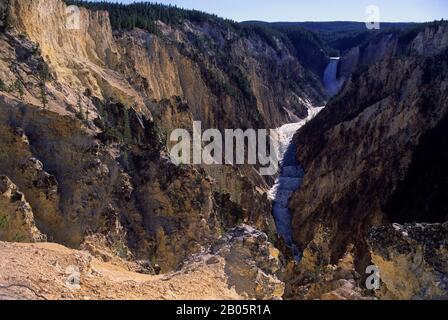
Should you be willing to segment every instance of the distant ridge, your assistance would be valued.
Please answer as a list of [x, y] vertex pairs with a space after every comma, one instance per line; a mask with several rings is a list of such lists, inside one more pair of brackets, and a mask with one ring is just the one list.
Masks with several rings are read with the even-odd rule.
[[269, 27], [287, 34], [291, 35], [301, 30], [305, 30], [316, 34], [326, 47], [332, 48], [336, 51], [342, 52], [354, 46], [362, 43], [368, 40], [373, 35], [383, 32], [387, 32], [392, 30], [401, 31], [410, 29], [422, 25], [421, 23], [406, 23], [400, 22], [396, 23], [390, 22], [380, 23], [380, 30], [368, 30], [364, 22], [346, 21], [320, 22], [275, 22], [253, 21], [246, 21], [240, 23], [243, 25], [250, 26], [258, 26]]

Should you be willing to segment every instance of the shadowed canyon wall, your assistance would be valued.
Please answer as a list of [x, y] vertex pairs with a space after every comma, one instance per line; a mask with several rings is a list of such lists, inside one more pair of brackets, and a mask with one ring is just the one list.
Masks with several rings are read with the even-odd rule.
[[[304, 183], [290, 205], [294, 212], [293, 221], [294, 239], [304, 250], [314, 237], [314, 233], [321, 225], [328, 229], [328, 258], [333, 263], [342, 257], [349, 244], [355, 244], [356, 258], [361, 271], [371, 259], [365, 240], [366, 234], [371, 227], [389, 222], [444, 222], [446, 215], [439, 209], [441, 192], [433, 192], [434, 198], [422, 190], [427, 187], [435, 189], [444, 185], [443, 181], [435, 177], [431, 164], [437, 168], [439, 161], [444, 157], [442, 149], [443, 131], [448, 106], [447, 83], [447, 25], [442, 23], [423, 27], [420, 32], [407, 39], [387, 33], [367, 44], [359, 61], [365, 61], [349, 79], [341, 93], [330, 101], [326, 109], [296, 135], [297, 156], [305, 171]], [[368, 48], [372, 47], [379, 42], [381, 48], [389, 48], [374, 51], [378, 58], [370, 56]], [[415, 198], [417, 190], [423, 191], [422, 197]], [[428, 210], [420, 204], [423, 200]], [[441, 158], [433, 159], [435, 153]], [[435, 212], [437, 216], [431, 216], [430, 212]], [[411, 206], [416, 209], [408, 211]]]

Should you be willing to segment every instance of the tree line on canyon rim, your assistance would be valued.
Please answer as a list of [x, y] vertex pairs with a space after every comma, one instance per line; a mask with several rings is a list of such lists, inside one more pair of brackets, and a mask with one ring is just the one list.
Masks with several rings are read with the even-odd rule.
[[195, 23], [211, 23], [220, 25], [243, 37], [259, 36], [274, 49], [278, 50], [278, 43], [276, 39], [280, 39], [290, 50], [296, 54], [298, 59], [307, 67], [307, 63], [300, 55], [312, 48], [312, 52], [318, 55], [322, 52], [326, 56], [338, 56], [356, 46], [361, 46], [374, 38], [389, 32], [397, 33], [404, 39], [414, 36], [423, 28], [425, 24], [417, 23], [381, 23], [381, 30], [367, 30], [364, 23], [360, 22], [281, 22], [271, 23], [259, 21], [248, 21], [239, 23], [233, 20], [221, 18], [216, 15], [194, 10], [181, 9], [176, 6], [145, 2], [136, 2], [131, 4], [111, 3], [103, 1], [65, 0], [68, 5], [74, 5], [84, 7], [93, 10], [103, 10], [109, 13], [111, 25], [114, 31], [126, 31], [139, 28], [160, 36], [160, 31], [156, 21], [161, 21], [170, 26], [176, 27], [182, 24], [185, 19]]
[[216, 23], [229, 29], [243, 37], [248, 37], [252, 35], [258, 35], [272, 47], [278, 49], [277, 38], [288, 44], [291, 49], [299, 51], [298, 45], [302, 42], [309, 42], [316, 46], [326, 49], [330, 55], [332, 49], [325, 44], [315, 33], [303, 28], [292, 27], [290, 28], [274, 28], [269, 26], [251, 22], [241, 23], [228, 19], [221, 18], [216, 15], [203, 12], [196, 10], [187, 10], [171, 5], [167, 5], [145, 2], [138, 2], [126, 5], [125, 4], [104, 2], [92, 2], [80, 0], [66, 0], [66, 4], [85, 7], [91, 10], [103, 10], [108, 12], [113, 30], [131, 30], [135, 28], [140, 28], [155, 34], [159, 34], [160, 32], [155, 21], [161, 21], [166, 24], [174, 27], [179, 25], [185, 20], [198, 23]]

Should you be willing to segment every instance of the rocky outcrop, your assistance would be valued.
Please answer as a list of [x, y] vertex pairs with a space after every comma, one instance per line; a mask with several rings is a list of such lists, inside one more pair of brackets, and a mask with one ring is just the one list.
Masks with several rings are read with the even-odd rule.
[[395, 224], [377, 228], [371, 231], [368, 240], [373, 262], [380, 269], [380, 275], [383, 286], [377, 294], [380, 298], [393, 299], [417, 300], [428, 299], [448, 299], [448, 223], [444, 224], [411, 224], [401, 225]]
[[416, 51], [418, 54], [428, 56], [441, 54], [448, 46], [448, 26], [442, 24], [426, 28], [424, 31], [419, 33], [412, 42], [411, 49]]
[[211, 249], [206, 249], [185, 262], [182, 268], [177, 271], [158, 276], [130, 271], [129, 263], [115, 259], [98, 259], [84, 251], [71, 250], [59, 245], [49, 243], [29, 245], [0, 242], [0, 296], [4, 299], [22, 299], [45, 300], [61, 299], [66, 300], [80, 299], [84, 300], [97, 299], [139, 299], [143, 300], [204, 299], [234, 300], [251, 299], [278, 299], [282, 297], [284, 285], [275, 274], [279, 268], [278, 251], [266, 241], [266, 235], [245, 225], [229, 232]]
[[0, 240], [4, 241], [19, 242], [32, 242], [45, 241], [46, 237], [38, 230], [35, 224], [34, 217], [31, 206], [26, 201], [24, 194], [20, 192], [15, 184], [6, 176], [0, 176]]
[[[405, 56], [386, 58], [366, 69], [361, 69], [352, 76], [341, 93], [312, 121], [296, 135], [297, 155], [305, 170], [305, 178], [302, 187], [295, 195], [290, 205], [294, 212], [293, 219], [294, 239], [303, 250], [314, 237], [313, 231], [320, 223], [329, 229], [330, 239], [329, 248], [332, 264], [343, 255], [348, 244], [355, 244], [355, 258], [358, 271], [363, 272], [370, 259], [365, 240], [368, 230], [373, 226], [378, 226], [394, 219], [393, 210], [387, 209], [397, 190], [404, 190], [398, 185], [410, 175], [412, 163], [416, 161], [417, 149], [426, 142], [425, 136], [434, 130], [440, 133], [432, 136], [431, 141], [443, 131], [435, 129], [442, 124], [447, 114], [448, 98], [446, 94], [448, 62], [446, 51], [442, 54], [428, 57], [409, 53]], [[405, 198], [402, 192], [399, 201], [394, 201], [394, 209], [406, 206], [407, 199], [413, 199], [409, 192]], [[423, 203], [434, 208], [440, 207], [437, 198], [426, 198]], [[403, 221], [412, 221], [414, 216], [401, 209]], [[442, 221], [444, 211], [437, 209], [441, 214], [432, 222]], [[420, 172], [430, 172], [424, 166], [418, 165]], [[420, 221], [424, 221], [425, 217], [419, 216]], [[426, 164], [432, 160], [426, 158]]]
[[353, 245], [348, 245], [343, 256], [335, 264], [331, 263], [331, 259], [329, 247], [331, 243], [329, 230], [322, 225], [318, 225], [314, 231], [315, 237], [307, 246], [303, 252], [302, 257], [299, 263], [291, 262], [286, 265], [282, 279], [286, 282], [285, 299], [304, 300], [362, 300], [373, 299], [370, 293], [360, 287], [361, 276], [355, 269]]
[[[276, 274], [280, 271], [281, 266], [280, 259], [280, 253], [268, 240], [267, 235], [247, 225], [243, 225], [232, 230], [218, 241], [211, 249], [211, 253], [224, 258], [225, 262], [225, 271], [229, 278], [229, 285], [235, 288], [237, 293], [245, 295], [250, 299], [266, 300], [281, 299], [284, 291], [284, 284], [278, 279]], [[214, 261], [211, 258], [209, 262]]]
[[[2, 138], [0, 141], [1, 153], [0, 174], [8, 175], [23, 192], [27, 200], [33, 209], [34, 218], [39, 229], [50, 237], [60, 239], [57, 235], [61, 226], [62, 221], [59, 212], [59, 204], [58, 183], [54, 176], [45, 171], [42, 162], [35, 158], [32, 152], [29, 139], [24, 130], [18, 126], [10, 126], [0, 120], [0, 131]], [[8, 117], [8, 111], [2, 108], [3, 115], [0, 118]]]

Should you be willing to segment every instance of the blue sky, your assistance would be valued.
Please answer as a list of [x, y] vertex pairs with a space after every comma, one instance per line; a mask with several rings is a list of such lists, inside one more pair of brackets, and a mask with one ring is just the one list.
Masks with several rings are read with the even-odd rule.
[[[380, 8], [381, 22], [420, 22], [444, 19], [448, 20], [448, 0], [332, 0], [158, 0], [159, 3], [176, 5], [183, 8], [196, 9], [239, 21], [250, 20], [281, 21], [365, 21], [367, 16], [366, 11], [367, 5], [375, 5]], [[129, 3], [133, 0], [109, 0], [116, 2]]]

